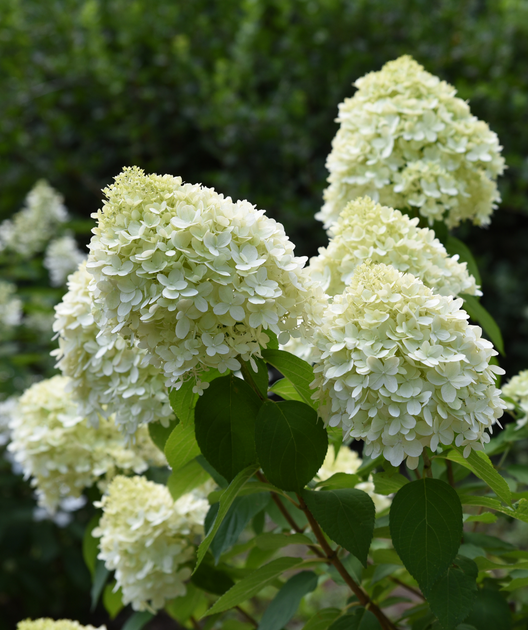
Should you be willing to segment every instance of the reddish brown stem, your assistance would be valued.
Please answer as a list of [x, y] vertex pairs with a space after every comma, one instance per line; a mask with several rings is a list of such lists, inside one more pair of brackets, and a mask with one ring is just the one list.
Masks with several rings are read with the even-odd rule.
[[425, 598], [423, 594], [417, 589], [409, 585], [408, 585], [401, 580], [395, 577], [390, 576], [392, 577], [388, 578], [393, 582], [404, 588], [418, 597], [423, 600], [425, 600]]
[[455, 481], [453, 471], [452, 463], [451, 461], [446, 459], [447, 475], [449, 484], [454, 488], [455, 488]]

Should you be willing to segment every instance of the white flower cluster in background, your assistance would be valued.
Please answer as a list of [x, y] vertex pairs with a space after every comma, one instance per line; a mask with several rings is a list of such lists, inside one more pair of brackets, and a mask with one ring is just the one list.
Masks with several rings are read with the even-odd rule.
[[328, 425], [342, 427], [345, 436], [365, 440], [365, 454], [374, 457], [381, 454], [395, 467], [406, 459], [410, 468], [416, 467], [420, 455], [426, 445], [434, 451], [441, 445], [455, 445], [464, 449], [464, 458], [473, 450], [480, 450], [490, 438], [487, 432], [502, 414], [505, 406], [495, 385], [495, 375], [505, 373], [502, 369], [488, 363], [496, 353], [491, 343], [481, 337], [481, 328], [467, 324], [468, 315], [460, 308], [463, 300], [435, 294], [412, 274], [403, 274], [390, 266], [366, 262], [356, 270], [351, 283], [328, 307], [322, 326], [314, 331], [314, 344], [317, 354], [315, 367], [314, 398], [320, 401], [319, 412]]
[[6, 220], [0, 224], [0, 251], [7, 250], [24, 256], [29, 257], [43, 250], [50, 238], [54, 236], [57, 226], [69, 218], [61, 196], [44, 180], [39, 180], [26, 198], [24, 208], [17, 213], [10, 219]]
[[163, 372], [150, 364], [147, 351], [139, 348], [137, 342], [108, 332], [100, 335], [92, 313], [92, 296], [89, 290], [90, 276], [83, 261], [78, 270], [68, 278], [68, 291], [56, 308], [56, 317], [53, 328], [59, 336], [59, 348], [52, 353], [59, 358], [57, 365], [64, 375], [71, 378], [70, 385], [74, 397], [78, 403], [78, 412], [96, 427], [100, 416], [108, 417], [113, 414], [117, 426], [129, 436], [133, 436], [141, 425], [154, 421], [167, 425], [172, 414]]
[[489, 225], [491, 212], [500, 200], [495, 178], [505, 170], [497, 135], [482, 121], [471, 115], [468, 103], [457, 97], [455, 88], [430, 74], [408, 55], [386, 64], [381, 71], [370, 73], [356, 82], [357, 93], [340, 104], [338, 120], [340, 126], [327, 161], [329, 187], [325, 191], [323, 208], [316, 216], [327, 228], [333, 224], [346, 204], [357, 197], [368, 196], [385, 205], [402, 210], [406, 208], [414, 209], [431, 222], [444, 220], [449, 228], [457, 226], [462, 220], [469, 219], [478, 225]]
[[436, 293], [443, 295], [456, 295], [462, 293], [473, 295], [483, 295], [476, 285], [475, 278], [467, 272], [467, 264], [458, 262], [458, 256], [450, 257], [431, 229], [418, 227], [418, 218], [411, 219], [399, 211], [376, 203], [366, 196], [347, 204], [330, 231], [330, 242], [327, 248], [319, 248], [319, 254], [311, 259], [308, 268], [311, 277], [322, 284], [327, 293], [332, 296], [341, 293], [350, 282], [357, 267], [368, 259], [375, 263], [383, 263], [394, 267], [403, 273], [412, 273]]
[[94, 430], [77, 411], [77, 406], [68, 390], [68, 378], [56, 376], [34, 384], [21, 395], [11, 417], [10, 427], [12, 434], [8, 448], [36, 489], [40, 505], [54, 512], [63, 497], [79, 497], [85, 488], [91, 487], [96, 482], [102, 491], [111, 478], [121, 471], [140, 473], [145, 471], [149, 465], [166, 465], [166, 460], [151, 441], [146, 428], [138, 430], [136, 444], [131, 448], [124, 447], [123, 438], [112, 420], [101, 419], [99, 428]]
[[[356, 452], [345, 446], [340, 447], [336, 458], [335, 449], [332, 445], [328, 450], [323, 464], [317, 474], [319, 480], [324, 481], [338, 473], [355, 474], [362, 464], [362, 460]], [[375, 487], [373, 482], [372, 475], [370, 475], [368, 481], [358, 483], [354, 488], [364, 491], [370, 496], [374, 503], [377, 513], [381, 512], [385, 509], [390, 506], [392, 500], [385, 496], [375, 493]]]
[[34, 620], [29, 620], [22, 621], [17, 624], [17, 630], [106, 630], [106, 626], [100, 626], [98, 629], [91, 625], [81, 625], [79, 622], [65, 619], [59, 620], [53, 620], [49, 618], [42, 618]]
[[[521, 407], [524, 412], [523, 416], [519, 418], [517, 424], [519, 429], [528, 423], [528, 370], [524, 370], [509, 380], [502, 388], [502, 393], [506, 396], [512, 399]], [[508, 408], [513, 408], [512, 403], [507, 403]]]
[[[135, 336], [148, 351], [151, 362], [164, 370], [167, 385], [179, 387], [186, 378], [208, 368], [215, 368], [222, 372], [240, 369], [238, 357], [251, 361], [269, 341], [266, 329], [278, 334], [297, 328], [307, 292], [300, 283], [304, 260], [293, 255], [294, 247], [285, 234], [283, 226], [246, 201], [235, 202], [209, 188], [182, 183], [181, 178], [145, 174], [135, 167], [123, 171], [105, 192], [107, 199], [103, 209], [93, 216], [99, 220], [91, 242], [87, 268], [95, 277], [94, 301], [99, 312], [95, 318], [105, 334], [119, 332], [125, 336]], [[288, 341], [286, 332], [280, 340]]]
[[203, 523], [209, 507], [205, 487], [186, 494], [174, 502], [167, 487], [136, 476], [129, 478], [118, 476], [111, 483], [106, 494], [96, 507], [102, 507], [103, 513], [99, 525], [93, 532], [93, 536], [100, 537], [98, 557], [104, 561], [107, 569], [115, 570], [116, 588], [121, 588], [124, 605], [131, 603], [135, 610], [160, 610], [168, 600], [185, 595], [186, 591], [185, 582], [191, 577], [192, 567], [184, 566], [195, 557], [197, 538], [203, 535]]
[[75, 240], [71, 235], [67, 234], [59, 238], [52, 240], [47, 247], [43, 263], [45, 268], [49, 270], [51, 286], [63, 286], [69, 274], [76, 270], [79, 265], [86, 257], [78, 248]]
[[20, 324], [22, 316], [22, 301], [15, 296], [16, 292], [16, 286], [12, 283], [6, 281], [0, 280], [0, 339], [3, 339], [10, 330]]
[[17, 400], [14, 396], [0, 402], [0, 447], [5, 446], [10, 441], [11, 431], [9, 427], [14, 409], [16, 408]]

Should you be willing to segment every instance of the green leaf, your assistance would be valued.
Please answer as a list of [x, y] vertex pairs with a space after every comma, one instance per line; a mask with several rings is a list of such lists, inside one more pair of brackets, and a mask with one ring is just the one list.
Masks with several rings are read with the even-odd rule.
[[418, 582], [426, 595], [436, 581], [445, 573], [455, 557], [459, 548], [463, 530], [462, 509], [459, 498], [455, 490], [445, 482], [435, 479], [424, 478], [407, 484], [398, 491], [393, 500], [390, 510], [390, 529], [394, 547], [409, 572]]
[[279, 396], [285, 400], [294, 400], [303, 402], [303, 398], [298, 392], [292, 383], [287, 378], [282, 378], [277, 381], [270, 387], [270, 391]]
[[247, 576], [242, 579], [215, 603], [211, 609], [207, 612], [207, 616], [227, 610], [251, 598], [259, 592], [266, 586], [270, 584], [286, 571], [302, 564], [303, 560], [299, 558], [284, 557], [276, 559], [265, 565], [257, 569]]
[[210, 464], [203, 456], [201, 453], [196, 459], [196, 460], [202, 467], [212, 478], [219, 487], [223, 489], [227, 488], [229, 482], [217, 471]]
[[207, 609], [208, 603], [204, 592], [193, 584], [192, 581], [186, 584], [186, 595], [178, 597], [170, 601], [164, 608], [170, 616], [181, 624], [184, 624], [191, 616], [200, 617]]
[[488, 456], [482, 451], [477, 452], [472, 450], [469, 456], [465, 459], [459, 450], [453, 448], [447, 455], [448, 459], [461, 465], [467, 468], [486, 483], [505, 503], [511, 506], [511, 492], [505, 479], [497, 472]]
[[524, 588], [528, 586], [528, 576], [524, 577], [514, 578], [510, 583], [503, 587], [501, 590], [504, 591], [512, 592], [521, 588]]
[[382, 630], [381, 625], [372, 612], [368, 611], [362, 607], [358, 607], [351, 612], [337, 619], [329, 628], [329, 630]]
[[256, 537], [255, 543], [258, 548], [265, 550], [273, 550], [285, 547], [285, 546], [293, 544], [299, 544], [312, 545], [313, 543], [309, 537], [303, 534], [298, 533], [294, 534], [278, 533], [263, 533]]
[[206, 482], [210, 477], [197, 460], [194, 459], [181, 468], [171, 473], [167, 481], [167, 485], [172, 497], [175, 501], [183, 495]]
[[465, 620], [465, 623], [473, 626], [479, 630], [512, 630], [512, 615], [508, 604], [504, 597], [497, 591], [486, 588], [479, 590], [475, 599], [472, 610], [469, 615]]
[[462, 294], [458, 296], [464, 299], [464, 308], [473, 320], [481, 326], [500, 353], [505, 357], [504, 346], [501, 331], [494, 319], [475, 297], [466, 294]]
[[230, 482], [240, 471], [257, 461], [255, 446], [255, 421], [261, 405], [261, 400], [249, 385], [239, 378], [230, 375], [214, 380], [198, 401], [195, 410], [195, 429], [196, 439], [203, 455], [212, 466]]
[[106, 568], [104, 562], [98, 559], [96, 562], [94, 575], [91, 590], [91, 611], [94, 610], [98, 602], [104, 587], [107, 581], [109, 576], [109, 572]]
[[285, 351], [267, 349], [262, 352], [263, 359], [276, 368], [284, 377], [290, 381], [304, 402], [315, 409], [317, 405], [311, 398], [314, 392], [310, 387], [310, 384], [314, 379], [313, 369], [311, 365], [299, 358]]
[[249, 377], [254, 384], [265, 399], [267, 398], [269, 379], [269, 374], [267, 365], [262, 359], [254, 358], [258, 371], [254, 372], [249, 362], [243, 362], [244, 369], [242, 371], [242, 375], [246, 381], [245, 369], [249, 371]]
[[[199, 398], [198, 394], [192, 392], [197, 380], [193, 377], [185, 381], [179, 390], [173, 388], [169, 393], [169, 400], [172, 408], [180, 422], [185, 425], [193, 423], [195, 406]], [[215, 369], [210, 369], [199, 374], [202, 382], [211, 382], [220, 376], [220, 372]]]
[[407, 478], [398, 473], [393, 473], [382, 472], [373, 474], [373, 480], [375, 488], [375, 492], [382, 495], [389, 495], [397, 492], [398, 490], [409, 482]]
[[180, 423], [175, 427], [167, 440], [165, 447], [165, 455], [169, 464], [174, 472], [180, 469], [200, 454], [200, 450], [195, 437], [194, 424], [186, 424]]
[[84, 532], [82, 546], [82, 552], [85, 563], [90, 572], [93, 581], [98, 552], [99, 538], [92, 537], [92, 532], [97, 526], [101, 516], [100, 512], [93, 516], [87, 525]]
[[477, 593], [476, 579], [478, 574], [477, 565], [471, 560], [462, 556], [457, 556], [444, 575], [437, 580], [427, 595], [427, 599], [433, 612], [437, 617], [445, 630], [452, 630], [467, 617], [471, 610]]
[[233, 580], [228, 574], [221, 570], [204, 562], [203, 562], [190, 578], [193, 584], [202, 590], [217, 595], [222, 595], [230, 589], [234, 584]]
[[276, 403], [270, 401], [263, 404], [257, 417], [255, 434], [257, 454], [263, 470], [270, 482], [280, 488], [286, 490], [299, 491], [315, 476], [324, 461], [328, 446], [328, 436], [314, 409], [303, 403], [295, 401], [287, 401]]
[[507, 473], [513, 477], [518, 481], [523, 484], [528, 485], [528, 466], [524, 465], [516, 464], [509, 464], [507, 468]]
[[142, 612], [135, 612], [125, 623], [122, 627], [122, 630], [141, 630], [156, 614], [146, 611]]
[[122, 600], [122, 594], [121, 589], [114, 590], [116, 583], [114, 579], [111, 583], [106, 585], [104, 589], [102, 598], [103, 604], [111, 619], [114, 619], [117, 615], [124, 607]]
[[318, 580], [317, 575], [310, 571], [302, 571], [289, 579], [281, 588], [265, 610], [258, 627], [259, 630], [280, 630], [292, 619], [296, 612], [302, 599], [307, 593], [311, 592], [316, 588]]
[[256, 465], [246, 468], [237, 475], [223, 493], [219, 503], [219, 510], [213, 526], [199, 546], [197, 553], [197, 562], [194, 571], [198, 568], [208, 550], [210, 545], [230, 507], [238, 493], [249, 479], [258, 469]]
[[320, 491], [303, 490], [302, 496], [317, 521], [328, 536], [356, 557], [366, 566], [368, 553], [372, 539], [375, 520], [375, 506], [369, 495], [361, 490], [347, 488], [334, 490]]
[[447, 238], [446, 247], [447, 252], [452, 256], [458, 254], [460, 262], [466, 262], [468, 271], [475, 279], [477, 285], [482, 285], [482, 281], [480, 275], [477, 264], [469, 248], [465, 243], [453, 236], [449, 235]]
[[179, 422], [179, 421], [176, 417], [172, 418], [167, 427], [165, 427], [159, 422], [152, 422], [148, 424], [148, 429], [150, 437], [153, 443], [164, 453], [165, 446], [168, 438], [172, 432]]
[[318, 483], [316, 487], [322, 487], [335, 489], [344, 488], [354, 488], [361, 480], [358, 475], [345, 473], [335, 473], [330, 477]]
[[236, 543], [240, 535], [255, 515], [263, 510], [271, 498], [268, 493], [260, 493], [236, 498], [229, 509], [211, 544], [210, 549], [217, 563], [221, 555]]
[[341, 614], [341, 610], [337, 608], [324, 608], [315, 613], [304, 626], [302, 630], [327, 630], [331, 623]]

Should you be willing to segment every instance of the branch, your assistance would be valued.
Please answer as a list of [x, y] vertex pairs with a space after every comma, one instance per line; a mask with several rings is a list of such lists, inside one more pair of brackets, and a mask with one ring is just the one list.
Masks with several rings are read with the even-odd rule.
[[238, 610], [238, 612], [256, 628], [259, 626], [259, 623], [248, 613], [238, 605], [234, 607]]

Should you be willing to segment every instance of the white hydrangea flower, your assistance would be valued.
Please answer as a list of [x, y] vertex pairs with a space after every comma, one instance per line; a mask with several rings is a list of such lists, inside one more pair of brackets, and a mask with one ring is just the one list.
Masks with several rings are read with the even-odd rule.
[[[361, 459], [356, 452], [345, 446], [341, 447], [336, 458], [334, 446], [331, 446], [328, 450], [323, 464], [317, 474], [319, 480], [324, 481], [328, 479], [337, 473], [355, 474], [363, 463]], [[381, 512], [391, 504], [391, 499], [383, 495], [375, 493], [375, 487], [373, 481], [372, 475], [369, 475], [368, 481], [359, 483], [354, 487], [365, 492], [372, 498], [377, 512]]]
[[78, 413], [96, 426], [100, 416], [108, 417], [113, 414], [117, 426], [128, 436], [133, 436], [141, 425], [157, 420], [167, 427], [172, 413], [162, 371], [150, 364], [146, 349], [139, 349], [137, 340], [133, 341], [111, 333], [100, 334], [92, 313], [92, 295], [89, 289], [91, 277], [83, 261], [78, 270], [68, 278], [68, 291], [56, 308], [56, 318], [52, 329], [59, 335], [59, 348], [51, 353], [59, 358], [57, 365], [64, 375], [70, 377], [71, 390], [79, 406]]
[[139, 338], [142, 347], [148, 350], [151, 362], [164, 370], [167, 385], [180, 387], [184, 379], [205, 369], [216, 368], [221, 372], [240, 369], [239, 357], [251, 361], [270, 340], [265, 330], [273, 331], [287, 342], [287, 332], [297, 327], [307, 293], [300, 282], [305, 259], [293, 257], [294, 247], [285, 234], [282, 226], [246, 201], [235, 202], [209, 188], [182, 183], [181, 178], [145, 174], [137, 167], [123, 171], [105, 192], [107, 199], [104, 208], [95, 215], [98, 220], [90, 246], [88, 269], [95, 277], [94, 301], [99, 311], [97, 322], [105, 334], [109, 331]]
[[86, 257], [78, 248], [75, 240], [71, 235], [67, 234], [59, 238], [52, 240], [47, 247], [43, 263], [45, 268], [49, 270], [51, 286], [63, 286], [69, 274], [75, 271], [79, 265]]
[[328, 307], [322, 326], [314, 331], [314, 343], [317, 353], [315, 368], [314, 398], [320, 401], [319, 411], [328, 426], [341, 426], [345, 436], [365, 440], [365, 454], [375, 457], [381, 454], [396, 467], [406, 458], [409, 468], [416, 467], [424, 446], [436, 451], [440, 445], [464, 447], [465, 458], [472, 450], [480, 450], [490, 438], [487, 432], [502, 414], [505, 406], [495, 385], [495, 375], [505, 372], [488, 362], [496, 353], [491, 343], [481, 337], [481, 328], [467, 324], [468, 315], [461, 308], [463, 300], [435, 294], [412, 274], [403, 274], [389, 265], [367, 263], [357, 268], [350, 285]]
[[150, 439], [147, 429], [143, 428], [138, 431], [136, 443], [133, 447], [125, 447], [122, 436], [115, 426], [113, 420], [101, 419], [99, 429], [94, 429], [78, 414], [76, 404], [68, 391], [68, 378], [56, 376], [33, 385], [22, 394], [12, 414], [10, 425], [12, 442], [7, 446], [37, 491], [39, 504], [53, 513], [63, 497], [79, 497], [85, 489], [96, 483], [102, 491], [110, 479], [120, 471], [143, 473], [150, 465], [166, 465], [166, 460]]
[[456, 295], [462, 293], [473, 295], [483, 295], [476, 285], [475, 278], [467, 272], [467, 264], [458, 262], [458, 256], [450, 257], [431, 229], [418, 227], [418, 218], [413, 219], [397, 210], [376, 203], [366, 196], [347, 204], [330, 231], [330, 242], [327, 248], [319, 248], [319, 254], [311, 259], [308, 269], [312, 278], [320, 283], [330, 296], [342, 293], [350, 282], [357, 267], [368, 259], [375, 263], [391, 265], [402, 272], [413, 274], [436, 293], [442, 295]]
[[455, 88], [430, 74], [408, 55], [386, 64], [381, 71], [370, 73], [356, 82], [357, 93], [340, 104], [338, 120], [340, 126], [327, 161], [329, 187], [325, 191], [323, 208], [316, 216], [328, 228], [334, 223], [348, 202], [358, 197], [368, 196], [385, 205], [400, 209], [415, 209], [432, 224], [434, 220], [444, 220], [449, 228], [457, 226], [462, 220], [469, 219], [478, 225], [488, 225], [492, 211], [501, 200], [495, 180], [505, 170], [497, 135], [482, 121], [471, 115], [468, 103], [457, 97]]
[[17, 630], [106, 630], [105, 624], [97, 628], [91, 625], [81, 625], [79, 622], [65, 619], [59, 620], [53, 620], [49, 618], [39, 618], [41, 619], [20, 621], [17, 625]]
[[68, 220], [68, 215], [61, 196], [44, 180], [39, 180], [28, 195], [25, 201], [25, 207], [9, 219], [0, 224], [0, 251], [7, 250], [29, 257], [43, 250], [49, 239], [53, 236], [58, 225]]
[[5, 446], [10, 441], [11, 431], [9, 427], [14, 409], [16, 408], [17, 402], [17, 398], [14, 396], [0, 402], [0, 447]]
[[20, 324], [22, 316], [22, 304], [21, 300], [15, 297], [16, 291], [16, 286], [10, 282], [0, 280], [0, 339], [4, 338], [11, 329]]
[[113, 480], [101, 502], [95, 505], [104, 509], [99, 525], [93, 532], [93, 536], [99, 537], [99, 558], [104, 561], [107, 569], [115, 570], [116, 588], [121, 588], [124, 604], [131, 603], [135, 610], [160, 610], [168, 600], [185, 595], [186, 591], [185, 582], [190, 578], [192, 571], [192, 561], [195, 555], [197, 538], [203, 535], [203, 525], [209, 506], [205, 497], [210, 484], [182, 496], [175, 502], [166, 486], [149, 481], [142, 477], [127, 477], [119, 476]]
[[[518, 419], [517, 424], [519, 429], [528, 423], [528, 370], [524, 370], [509, 380], [502, 388], [502, 394], [511, 398], [524, 410], [524, 416]], [[511, 409], [514, 407], [511, 403], [507, 403], [507, 407]]]

